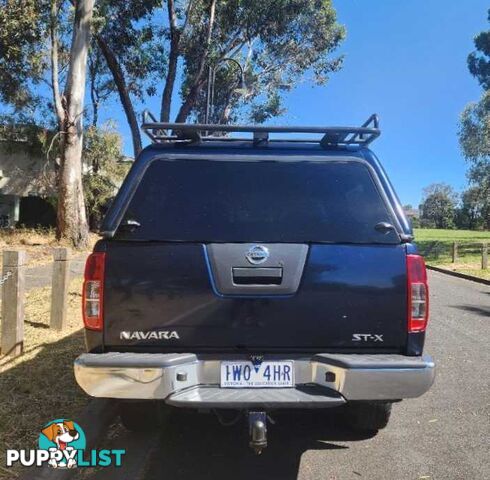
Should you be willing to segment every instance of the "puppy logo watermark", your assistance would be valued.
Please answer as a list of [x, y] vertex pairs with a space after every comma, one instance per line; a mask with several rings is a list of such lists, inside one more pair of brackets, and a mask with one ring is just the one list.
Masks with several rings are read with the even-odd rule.
[[46, 464], [54, 468], [99, 467], [120, 466], [126, 450], [86, 450], [86, 439], [84, 431], [76, 422], [66, 419], [56, 419], [43, 426], [38, 438], [38, 450], [17, 450], [11, 449], [6, 451], [6, 466], [10, 467], [17, 463], [25, 466], [35, 466], [40, 467]]
[[86, 447], [85, 435], [80, 426], [71, 420], [57, 419], [46, 425], [41, 431], [38, 442], [39, 449], [50, 452], [49, 465], [55, 468], [61, 467], [64, 468], [73, 468], [77, 466], [77, 451], [83, 451]]

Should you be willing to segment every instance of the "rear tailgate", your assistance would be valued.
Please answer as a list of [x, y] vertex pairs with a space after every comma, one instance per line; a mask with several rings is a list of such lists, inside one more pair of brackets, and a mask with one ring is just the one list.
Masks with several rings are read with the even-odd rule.
[[[105, 342], [108, 347], [141, 345], [194, 351], [212, 347], [277, 349], [380, 348], [400, 349], [406, 344], [406, 279], [404, 246], [310, 245], [298, 291], [291, 295], [254, 293], [250, 298], [240, 290], [240, 294], [223, 295], [213, 289], [213, 273], [206, 264], [205, 251], [201, 244], [139, 244], [111, 242], [106, 253], [106, 282], [104, 307], [105, 327]], [[242, 244], [244, 257], [248, 249]], [[149, 332], [162, 332], [155, 335], [148, 335]]]
[[[255, 349], [265, 350], [286, 349], [375, 349], [400, 350], [405, 346], [407, 333], [406, 270], [405, 249], [396, 230], [396, 219], [372, 168], [358, 159], [341, 159], [320, 162], [302, 161], [217, 161], [203, 160], [153, 161], [145, 172], [122, 216], [122, 222], [137, 223], [139, 227], [119, 228], [114, 239], [104, 241], [100, 248], [106, 249], [106, 273], [104, 295], [104, 343], [109, 349], [132, 348], [136, 346], [153, 347], [158, 350]], [[381, 231], [374, 227], [381, 222], [392, 224], [394, 229]]]

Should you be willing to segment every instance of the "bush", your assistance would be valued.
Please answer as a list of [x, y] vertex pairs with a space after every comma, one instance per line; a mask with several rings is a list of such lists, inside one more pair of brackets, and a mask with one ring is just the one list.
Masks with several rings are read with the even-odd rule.
[[107, 208], [120, 186], [130, 167], [130, 162], [123, 162], [123, 156], [121, 146], [122, 142], [119, 134], [110, 125], [106, 125], [101, 129], [94, 127], [89, 127], [84, 135], [84, 142], [83, 161], [84, 167], [83, 184], [90, 228], [94, 231], [98, 229], [103, 216]]

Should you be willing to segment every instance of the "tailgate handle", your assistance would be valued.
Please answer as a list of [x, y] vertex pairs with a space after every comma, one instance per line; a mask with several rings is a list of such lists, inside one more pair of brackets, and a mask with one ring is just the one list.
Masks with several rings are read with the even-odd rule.
[[280, 267], [232, 267], [233, 284], [238, 285], [279, 285], [282, 283], [283, 269]]

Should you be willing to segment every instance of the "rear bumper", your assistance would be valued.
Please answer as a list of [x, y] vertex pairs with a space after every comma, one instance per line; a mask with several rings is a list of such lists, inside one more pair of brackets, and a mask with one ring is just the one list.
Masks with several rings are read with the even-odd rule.
[[295, 388], [279, 389], [220, 389], [220, 361], [233, 359], [248, 360], [246, 356], [215, 356], [188, 354], [115, 353], [83, 354], [75, 360], [74, 369], [77, 382], [86, 393], [95, 397], [127, 399], [161, 399], [174, 406], [201, 408], [249, 408], [253, 407], [288, 408], [294, 407], [307, 408], [337, 406], [348, 401], [373, 400], [395, 400], [418, 397], [427, 391], [434, 381], [435, 365], [430, 356], [415, 357], [387, 354], [319, 354], [312, 356], [292, 356], [268, 355], [265, 360], [294, 360]]

